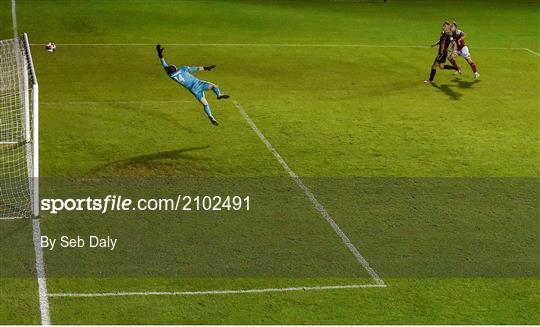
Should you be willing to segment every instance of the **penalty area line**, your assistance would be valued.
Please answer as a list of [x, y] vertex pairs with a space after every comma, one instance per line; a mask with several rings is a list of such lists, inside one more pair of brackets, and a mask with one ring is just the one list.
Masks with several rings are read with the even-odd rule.
[[540, 57], [540, 53], [538, 53], [527, 48], [522, 48], [522, 50], [524, 50], [532, 54]]
[[369, 263], [359, 251], [344, 232], [311, 191], [303, 182], [301, 179], [289, 166], [256, 125], [241, 105], [237, 101], [233, 101], [233, 103], [251, 128], [260, 139], [266, 146], [283, 168], [307, 197], [314, 207], [319, 213], [328, 223], [340, 238], [342, 242], [354, 256], [357, 262], [362, 266], [375, 282], [378, 285], [385, 285], [385, 283], [380, 277], [376, 271], [371, 267]]
[[111, 297], [134, 296], [186, 296], [209, 295], [234, 294], [266, 293], [308, 291], [336, 290], [341, 289], [351, 289], [374, 288], [383, 288], [388, 286], [385, 284], [356, 284], [354, 285], [340, 285], [318, 286], [289, 287], [283, 288], [242, 289], [236, 290], [218, 290], [196, 291], [159, 292], [117, 292], [95, 293], [50, 293], [48, 297], [53, 297], [57, 298], [62, 297]]

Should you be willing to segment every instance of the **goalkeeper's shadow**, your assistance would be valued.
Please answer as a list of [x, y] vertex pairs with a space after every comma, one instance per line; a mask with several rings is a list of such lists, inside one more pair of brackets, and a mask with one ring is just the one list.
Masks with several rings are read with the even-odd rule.
[[202, 151], [211, 147], [207, 145], [205, 146], [195, 147], [191, 147], [168, 151], [164, 151], [155, 153], [139, 155], [125, 159], [114, 161], [103, 165], [92, 170], [93, 173], [97, 175], [125, 175], [126, 173], [129, 175], [136, 174], [149, 175], [157, 175], [170, 173], [171, 167], [180, 166], [182, 162], [192, 162], [204, 159], [203, 158], [191, 155], [189, 153], [197, 151]]

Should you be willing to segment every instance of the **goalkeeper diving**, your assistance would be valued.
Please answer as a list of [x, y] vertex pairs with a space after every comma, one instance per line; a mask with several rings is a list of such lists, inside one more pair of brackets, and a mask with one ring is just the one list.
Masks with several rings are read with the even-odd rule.
[[198, 71], [205, 70], [211, 71], [216, 65], [204, 66], [182, 66], [178, 68], [174, 65], [168, 65], [163, 57], [163, 48], [158, 44], [156, 47], [157, 52], [163, 67], [170, 78], [174, 80], [192, 93], [202, 105], [205, 113], [206, 113], [211, 123], [216, 126], [220, 124], [218, 122], [213, 116], [207, 100], [206, 100], [204, 92], [211, 89], [216, 95], [218, 99], [226, 99], [230, 97], [221, 93], [219, 87], [215, 84], [206, 81], [200, 80], [191, 74]]

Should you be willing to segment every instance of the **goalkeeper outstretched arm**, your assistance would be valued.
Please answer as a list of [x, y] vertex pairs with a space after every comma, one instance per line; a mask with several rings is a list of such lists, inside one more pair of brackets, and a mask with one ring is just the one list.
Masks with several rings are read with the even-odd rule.
[[215, 65], [212, 65], [208, 66], [188, 66], [189, 73], [190, 72], [195, 72], [203, 70], [205, 70], [209, 71], [216, 67]]
[[[170, 67], [174, 67], [175, 71], [176, 70], [175, 66], [170, 66], [168, 65], [163, 57], [163, 54], [164, 48], [162, 47], [158, 44], [157, 46], [156, 44], [156, 50], [159, 58], [164, 69], [170, 74], [171, 69], [168, 68]], [[195, 72], [203, 70], [207, 70], [209, 71], [216, 67], [215, 65], [211, 65], [207, 66], [188, 66], [189, 73], [190, 72]]]
[[163, 54], [164, 48], [163, 48], [158, 44], [157, 46], [156, 44], [156, 49], [158, 56], [159, 57], [163, 67], [165, 68], [163, 69], [167, 69], [168, 65], [163, 57]]

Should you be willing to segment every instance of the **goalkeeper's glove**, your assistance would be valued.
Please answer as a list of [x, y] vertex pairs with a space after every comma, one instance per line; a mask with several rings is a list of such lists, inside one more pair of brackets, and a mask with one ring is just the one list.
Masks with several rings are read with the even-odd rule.
[[157, 46], [156, 44], [156, 48], [158, 55], [158, 56], [160, 59], [164, 57], [163, 56], [162, 54], [164, 50], [164, 48], [163, 48], [158, 44]]
[[211, 66], [206, 66], [202, 67], [205, 69], [203, 70], [207, 70], [209, 71], [216, 67], [216, 65], [209, 65]]

